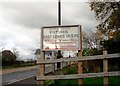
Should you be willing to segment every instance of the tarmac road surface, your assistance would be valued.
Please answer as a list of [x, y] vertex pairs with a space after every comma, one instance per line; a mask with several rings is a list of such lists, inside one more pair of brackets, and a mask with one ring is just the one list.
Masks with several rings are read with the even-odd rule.
[[[29, 70], [15, 72], [11, 73], [3, 74], [2, 77], [2, 85], [5, 86], [37, 86], [37, 80], [36, 82], [35, 77], [37, 73], [37, 66], [36, 68]], [[45, 74], [52, 72], [54, 68], [53, 65], [48, 65], [50, 66], [46, 66], [45, 69]], [[55, 65], [55, 70], [57, 70], [57, 65]], [[65, 66], [66, 66], [66, 62], [65, 64], [62, 65]]]
[[[34, 69], [22, 71], [15, 72], [4, 74], [2, 74], [2, 84], [5, 85], [10, 84], [24, 80], [25, 80], [32, 77], [33, 80], [33, 77], [35, 81], [35, 77], [37, 73], [37, 68], [34, 68]], [[53, 66], [49, 65], [51, 66], [46, 66], [45, 71], [45, 73], [48, 73], [52, 71]], [[29, 83], [33, 83], [31, 82], [29, 81]]]

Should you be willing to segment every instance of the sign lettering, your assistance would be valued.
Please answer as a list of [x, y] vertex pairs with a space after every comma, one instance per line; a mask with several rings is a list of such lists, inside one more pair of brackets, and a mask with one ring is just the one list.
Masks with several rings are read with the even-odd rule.
[[63, 27], [65, 26], [59, 27], [61, 26], [51, 27], [43, 27], [42, 30], [43, 28], [42, 33], [42, 49], [45, 50], [79, 50], [80, 48], [80, 29], [79, 25], [75, 26], [71, 26]]

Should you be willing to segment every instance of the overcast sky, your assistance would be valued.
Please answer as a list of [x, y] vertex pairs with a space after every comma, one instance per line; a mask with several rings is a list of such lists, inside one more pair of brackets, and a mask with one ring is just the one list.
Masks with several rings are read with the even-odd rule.
[[[0, 2], [0, 51], [3, 49], [1, 48], [13, 50], [12, 49], [12, 48], [16, 48], [19, 51], [20, 57], [25, 58], [29, 58], [29, 56], [33, 57], [34, 55], [35, 49], [39, 48], [40, 46], [40, 30], [42, 26], [57, 25], [57, 4], [57, 0], [53, 1], [54, 2], [49, 2], [49, 0], [45, 0], [44, 2], [41, 0], [41, 2], [27, 2], [29, 1], [23, 2], [15, 2], [15, 0], [14, 1], [8, 2], [9, 1], [4, 2]], [[90, 8], [89, 4], [85, 2], [73, 2], [76, 0], [69, 0], [71, 1], [63, 2], [62, 3], [62, 25], [69, 25], [78, 24], [82, 25], [82, 29], [88, 32], [89, 34], [89, 29], [95, 30], [94, 29], [98, 23], [95, 18], [94, 12], [91, 11]]]

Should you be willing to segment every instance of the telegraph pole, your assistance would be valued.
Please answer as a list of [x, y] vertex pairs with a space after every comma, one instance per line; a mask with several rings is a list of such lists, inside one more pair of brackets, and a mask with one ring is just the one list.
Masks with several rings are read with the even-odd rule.
[[58, 0], [58, 25], [61, 25], [61, 0]]

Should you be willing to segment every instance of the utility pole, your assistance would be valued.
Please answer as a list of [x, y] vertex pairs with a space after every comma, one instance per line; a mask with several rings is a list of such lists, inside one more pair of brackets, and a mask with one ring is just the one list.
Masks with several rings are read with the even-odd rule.
[[61, 25], [61, 0], [59, 0], [58, 3], [58, 25]]

